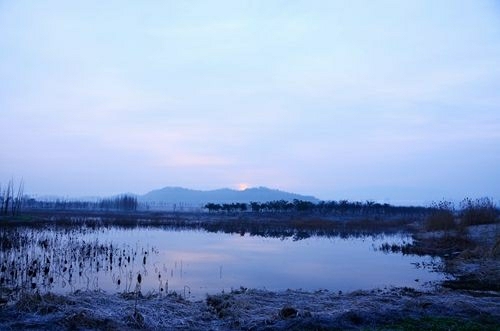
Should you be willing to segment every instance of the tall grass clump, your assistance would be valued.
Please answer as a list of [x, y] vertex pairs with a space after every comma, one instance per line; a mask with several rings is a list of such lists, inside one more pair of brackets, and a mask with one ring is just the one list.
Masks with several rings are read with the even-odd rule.
[[432, 203], [432, 211], [426, 220], [425, 225], [426, 230], [431, 231], [437, 231], [441, 230], [448, 231], [452, 230], [456, 228], [453, 203], [448, 201], [443, 200], [437, 203]]
[[498, 209], [490, 198], [482, 198], [474, 200], [467, 198], [461, 202], [461, 224], [464, 226], [476, 225], [485, 224], [491, 224], [496, 222], [498, 214]]

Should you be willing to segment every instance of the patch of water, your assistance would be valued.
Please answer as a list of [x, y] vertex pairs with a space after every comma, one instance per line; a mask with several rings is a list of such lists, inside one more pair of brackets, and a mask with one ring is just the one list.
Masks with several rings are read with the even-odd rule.
[[289, 238], [274, 238], [245, 235], [186, 230], [182, 231], [153, 228], [126, 229], [113, 227], [96, 229], [82, 228], [78, 230], [58, 229], [37, 230], [33, 229], [20, 229], [2, 233], [2, 249], [0, 253], [0, 288], [18, 291], [48, 291], [63, 293], [78, 290], [103, 290], [109, 292], [126, 292], [135, 291], [165, 293], [173, 291], [192, 299], [202, 299], [206, 293], [212, 294], [242, 287], [273, 290], [300, 289], [310, 291], [325, 289], [333, 291], [346, 291], [397, 286], [404, 286], [418, 289], [445, 278], [444, 274], [435, 271], [435, 267], [441, 261], [432, 257], [384, 253], [377, 248], [387, 242], [398, 244], [410, 243], [412, 238], [400, 234], [342, 238], [314, 236], [300, 240]]

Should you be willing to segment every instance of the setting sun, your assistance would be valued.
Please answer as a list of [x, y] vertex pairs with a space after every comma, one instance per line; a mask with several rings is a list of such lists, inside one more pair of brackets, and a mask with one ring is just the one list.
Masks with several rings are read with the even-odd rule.
[[238, 184], [238, 189], [239, 191], [243, 191], [247, 189], [250, 186], [246, 183], [242, 183]]

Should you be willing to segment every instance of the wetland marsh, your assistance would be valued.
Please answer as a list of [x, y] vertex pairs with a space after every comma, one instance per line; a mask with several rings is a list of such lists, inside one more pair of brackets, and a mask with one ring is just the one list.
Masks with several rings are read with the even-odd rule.
[[[60, 227], [52, 226], [39, 229], [24, 227], [5, 229], [1, 233], [2, 241], [0, 255], [0, 285], [6, 293], [33, 292], [66, 294], [79, 290], [101, 290], [111, 293], [125, 293], [135, 291], [138, 285], [143, 293], [165, 294], [174, 291], [189, 299], [202, 299], [205, 295], [231, 291], [240, 287], [278, 291], [290, 289], [313, 291], [324, 289], [343, 292], [361, 289], [381, 288], [394, 286], [420, 289], [446, 277], [437, 270], [440, 258], [392, 253], [383, 248], [385, 243], [403, 245], [412, 241], [409, 235], [400, 233], [392, 234], [337, 236], [312, 236], [301, 239], [290, 237], [265, 237], [257, 235], [179, 229], [151, 227], [124, 228], [115, 226], [99, 227]], [[141, 283], [137, 285], [137, 278], [140, 274]]]
[[55, 330], [66, 329], [105, 330], [141, 329], [224, 330], [383, 329], [405, 329], [409, 326], [421, 326], [438, 330], [499, 329], [500, 305], [498, 298], [498, 225], [468, 226], [467, 230], [428, 232], [422, 219], [356, 219], [334, 220], [327, 218], [268, 215], [263, 218], [249, 215], [230, 215], [137, 213], [109, 214], [68, 212], [34, 213], [28, 217], [4, 218], [0, 232], [0, 328], [16, 330], [33, 329]]

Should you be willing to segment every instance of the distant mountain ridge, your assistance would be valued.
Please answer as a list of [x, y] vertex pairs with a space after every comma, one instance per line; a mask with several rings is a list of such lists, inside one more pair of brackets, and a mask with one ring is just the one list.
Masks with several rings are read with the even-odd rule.
[[234, 203], [265, 202], [279, 200], [293, 201], [295, 199], [317, 203], [320, 200], [312, 196], [307, 196], [264, 187], [250, 188], [243, 190], [236, 190], [226, 188], [206, 191], [189, 189], [180, 187], [163, 187], [165, 188], [153, 190], [143, 195], [137, 196], [139, 202], [148, 203], [176, 204], [199, 205], [203, 205], [210, 202], [217, 203]]

